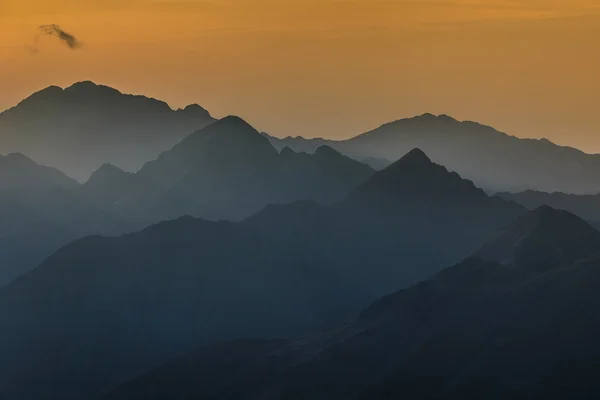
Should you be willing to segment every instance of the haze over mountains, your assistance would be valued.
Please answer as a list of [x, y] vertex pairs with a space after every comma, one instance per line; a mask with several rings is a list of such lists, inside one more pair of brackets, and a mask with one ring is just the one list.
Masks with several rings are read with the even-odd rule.
[[395, 160], [413, 148], [418, 147], [439, 163], [469, 179], [489, 191], [520, 191], [530, 189], [552, 192], [559, 191], [567, 193], [588, 194], [600, 192], [600, 155], [590, 155], [573, 148], [558, 146], [545, 139], [521, 139], [498, 131], [488, 126], [468, 121], [460, 122], [447, 115], [424, 114], [420, 116], [391, 122], [371, 131], [345, 141], [331, 141], [320, 139], [288, 138], [282, 139], [270, 138], [276, 147], [287, 146], [301, 151], [312, 152], [317, 147], [325, 144], [353, 158], [369, 161], [375, 166], [381, 165], [381, 159]]
[[314, 155], [300, 154], [285, 148], [280, 154], [275, 150], [266, 138], [239, 117], [229, 116], [191, 134], [171, 149], [163, 153], [155, 160], [146, 163], [138, 173], [128, 178], [120, 174], [114, 174], [116, 188], [121, 187], [123, 179], [130, 179], [128, 190], [115, 197], [109, 207], [122, 215], [137, 216], [153, 221], [175, 218], [187, 214], [211, 220], [239, 220], [259, 211], [268, 204], [280, 204], [303, 200], [312, 200], [326, 204], [341, 200], [355, 187], [371, 176], [374, 171], [369, 167], [346, 157], [327, 147], [320, 147]]
[[19, 152], [0, 157], [0, 213], [2, 223], [0, 227], [0, 286], [37, 265], [52, 252], [70, 241], [91, 233], [115, 233], [122, 232], [127, 229], [118, 218], [90, 202], [77, 182], [55, 169], [39, 165]]
[[189, 215], [211, 220], [240, 220], [253, 214], [270, 204], [281, 204], [303, 200], [312, 200], [326, 205], [342, 199], [374, 173], [371, 168], [346, 157], [327, 147], [322, 147], [313, 155], [295, 153], [288, 149], [278, 154], [267, 139], [238, 117], [227, 117], [191, 134], [174, 147], [148, 163], [137, 173], [126, 172], [111, 164], [103, 164], [85, 184], [80, 184], [54, 169], [37, 165], [25, 156], [14, 154], [5, 157], [0, 167], [6, 178], [0, 196], [6, 217], [3, 227], [5, 233], [0, 242], [0, 256], [5, 266], [0, 271], [0, 286], [37, 265], [53, 251], [73, 240], [91, 234], [118, 234], [136, 230], [157, 222]]
[[[13, 108], [0, 114], [0, 147], [4, 153], [21, 152], [41, 164], [59, 168], [68, 175], [83, 182], [103, 164], [110, 163], [128, 172], [136, 172], [148, 161], [152, 160], [187, 136], [214, 121], [208, 112], [200, 106], [192, 105], [180, 110], [173, 110], [164, 102], [142, 96], [125, 95], [114, 89], [89, 82], [81, 82], [65, 89], [52, 86], [34, 94]], [[321, 139], [287, 138], [281, 139], [265, 135], [279, 152], [286, 146], [297, 152], [314, 153], [318, 147], [325, 145], [380, 170], [414, 148], [420, 148], [438, 162], [491, 192], [533, 190], [582, 194], [600, 193], [600, 155], [586, 154], [576, 149], [555, 145], [547, 140], [520, 139], [475, 122], [458, 121], [446, 115], [425, 114], [392, 122], [348, 140], [336, 141]]]
[[41, 164], [58, 168], [70, 176], [80, 181], [85, 181], [93, 171], [105, 163], [111, 163], [128, 171], [136, 171], [146, 162], [172, 146], [188, 134], [214, 121], [208, 112], [198, 105], [191, 105], [181, 110], [173, 110], [164, 102], [142, 96], [125, 95], [110, 87], [97, 85], [89, 81], [77, 83], [65, 89], [55, 86], [51, 86], [32, 95], [14, 107], [0, 114], [0, 147], [3, 153], [21, 152]]
[[532, 399], [596, 398], [600, 389], [596, 377], [600, 352], [597, 338], [600, 333], [600, 317], [596, 310], [599, 299], [600, 269], [600, 233], [574, 215], [545, 206], [524, 215], [474, 255], [428, 280], [377, 301], [348, 323], [326, 333], [294, 340], [244, 340], [204, 347], [165, 365], [112, 391], [104, 399], [160, 399], [164, 398], [243, 399], [395, 399], [399, 398], [420, 399]]
[[4, 399], [226, 399], [413, 399], [596, 398], [600, 393], [596, 378], [600, 365], [600, 290], [599, 196], [528, 191], [517, 194], [505, 191], [520, 188], [600, 193], [600, 157], [539, 140], [518, 139], [478, 124], [429, 114], [392, 123], [345, 142], [268, 137], [235, 115], [215, 120], [198, 105], [175, 111], [159, 101], [84, 82], [65, 89], [49, 87], [0, 115], [0, 148], [10, 154], [0, 157], [0, 396]]
[[518, 193], [511, 193], [505, 192], [499, 193], [496, 195], [507, 200], [516, 202], [530, 209], [534, 209], [543, 205], [547, 205], [557, 209], [568, 211], [595, 224], [600, 223], [600, 194], [580, 195], [561, 193], [559, 192], [549, 193], [530, 190]]
[[[204, 221], [186, 217], [152, 226], [138, 233], [112, 238], [93, 236], [71, 243], [46, 260], [40, 267], [0, 290], [0, 318], [3, 322], [3, 340], [0, 344], [0, 391], [5, 399], [39, 398], [49, 392], [63, 399], [89, 398], [201, 344], [218, 340], [248, 337], [273, 337], [305, 334], [341, 323], [375, 298], [422, 279], [472, 252], [497, 230], [525, 210], [515, 204], [489, 196], [469, 182], [431, 162], [423, 152], [416, 149], [386, 169], [372, 176], [342, 201], [329, 207], [305, 202], [270, 207], [240, 223]], [[67, 352], [61, 344], [71, 344]]]

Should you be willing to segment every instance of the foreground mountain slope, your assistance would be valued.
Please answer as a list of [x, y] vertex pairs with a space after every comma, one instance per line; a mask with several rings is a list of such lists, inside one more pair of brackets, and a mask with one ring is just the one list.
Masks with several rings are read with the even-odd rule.
[[[0, 392], [5, 399], [88, 398], [204, 343], [244, 337], [287, 337], [318, 331], [343, 322], [376, 298], [422, 279], [473, 252], [489, 235], [524, 211], [520, 206], [490, 197], [425, 158], [413, 166], [411, 153], [389, 171], [378, 172], [344, 201], [328, 207], [309, 202], [270, 206], [244, 222], [209, 222], [187, 217], [153, 226], [137, 233], [114, 238], [91, 237], [72, 243], [51, 256], [40, 267], [0, 291], [0, 319], [3, 323], [3, 339], [0, 343]], [[405, 192], [395, 198], [398, 207], [381, 208], [376, 201], [387, 186], [396, 187], [395, 180], [377, 177], [417, 175], [427, 180], [433, 169], [437, 173], [435, 201], [428, 201], [430, 184], [415, 187], [412, 197]], [[474, 214], [447, 197], [458, 191], [465, 200], [476, 196], [479, 207]], [[432, 215], [441, 216], [448, 214], [438, 222]], [[454, 182], [447, 185], [441, 175]]]
[[[327, 333], [291, 341], [241, 341], [204, 347], [111, 391], [104, 399], [204, 398], [209, 399], [372, 399], [418, 398], [422, 399], [597, 398], [600, 388], [596, 382], [600, 349], [597, 338], [600, 333], [600, 318], [595, 309], [600, 297], [597, 288], [600, 283], [600, 234], [575, 216], [545, 208], [524, 216], [481, 250], [485, 254], [489, 248], [501, 249], [503, 254], [515, 253], [502, 259], [504, 264], [472, 257], [417, 285], [385, 297], [374, 303], [346, 325]], [[552, 268], [538, 269], [519, 259], [521, 249], [505, 238], [522, 236], [529, 250], [543, 252], [554, 246], [570, 248], [570, 236], [579, 237], [581, 246], [570, 251], [568, 262], [563, 257]], [[554, 232], [566, 230], [562, 235], [539, 236], [538, 227]]]
[[468, 121], [458, 121], [446, 115], [425, 114], [412, 118], [403, 119], [383, 125], [371, 131], [345, 141], [331, 141], [309, 140], [301, 138], [271, 139], [278, 146], [284, 144], [295, 149], [309, 150], [319, 145], [326, 144], [351, 157], [362, 160], [371, 157], [382, 159], [395, 160], [403, 154], [416, 147], [420, 148], [439, 163], [473, 181], [480, 187], [493, 191], [517, 191], [531, 189], [550, 192], [557, 191], [568, 193], [587, 194], [600, 192], [600, 155], [591, 155], [572, 148], [559, 146], [545, 139], [521, 139], [498, 131], [488, 126]]
[[195, 104], [180, 110], [173, 110], [164, 102], [142, 96], [125, 95], [112, 88], [88, 82], [81, 82], [64, 89], [54, 86], [49, 87], [32, 95], [13, 108], [0, 113], [0, 146], [4, 152], [21, 152], [43, 164], [53, 166], [81, 181], [86, 180], [92, 172], [105, 163], [110, 163], [129, 171], [136, 171], [148, 160], [155, 158], [158, 154], [172, 146], [186, 135], [214, 121], [207, 111]]

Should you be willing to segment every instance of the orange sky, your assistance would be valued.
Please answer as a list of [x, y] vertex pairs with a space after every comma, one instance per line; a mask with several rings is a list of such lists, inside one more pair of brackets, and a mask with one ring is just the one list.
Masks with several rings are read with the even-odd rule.
[[[52, 84], [67, 85], [79, 80], [92, 80], [117, 87], [124, 92], [141, 93], [168, 101], [174, 108], [196, 101], [218, 117], [232, 113], [242, 116], [258, 128], [278, 136], [293, 135], [347, 138], [385, 122], [426, 112], [441, 113], [486, 123], [521, 137], [546, 137], [558, 143], [579, 147], [589, 152], [600, 152], [600, 0], [173, 0], [0, 0], [0, 109], [7, 108], [34, 91]], [[85, 45], [81, 50], [70, 50], [51, 37], [41, 39], [37, 53], [30, 51], [38, 25], [55, 23], [78, 37]]]

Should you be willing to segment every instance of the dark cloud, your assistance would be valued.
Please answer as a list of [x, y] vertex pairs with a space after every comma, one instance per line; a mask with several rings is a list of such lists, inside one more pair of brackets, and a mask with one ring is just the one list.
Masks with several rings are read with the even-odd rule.
[[37, 42], [40, 36], [52, 36], [57, 38], [71, 49], [76, 49], [81, 48], [82, 44], [74, 35], [67, 32], [63, 30], [59, 26], [55, 24], [49, 25], [43, 25], [38, 28], [38, 34], [36, 37], [36, 50], [37, 48]]

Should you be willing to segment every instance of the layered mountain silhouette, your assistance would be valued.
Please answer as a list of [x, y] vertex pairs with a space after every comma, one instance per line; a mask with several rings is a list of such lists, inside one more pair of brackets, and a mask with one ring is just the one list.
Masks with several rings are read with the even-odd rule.
[[[142, 96], [125, 95], [115, 89], [87, 81], [77, 83], [65, 89], [52, 86], [33, 94], [14, 107], [0, 114], [0, 144], [5, 153], [20, 152], [42, 164], [52, 166], [83, 182], [103, 164], [110, 163], [128, 172], [135, 172], [146, 162], [177, 143], [187, 135], [215, 121], [207, 111], [198, 105], [191, 105], [183, 109], [173, 110], [164, 102]], [[278, 152], [287, 147], [297, 152], [314, 153], [319, 147], [328, 146], [377, 170], [382, 169], [415, 147], [420, 148], [439, 163], [469, 179], [488, 191], [512, 191], [532, 190], [581, 194], [594, 194], [600, 192], [600, 155], [590, 155], [575, 149], [556, 145], [545, 139], [519, 139], [475, 122], [456, 120], [446, 115], [423, 114], [385, 124], [378, 128], [347, 140], [306, 139], [299, 137], [276, 138], [264, 133], [260, 134], [269, 139]]]
[[520, 219], [513, 225], [509, 226], [498, 238], [478, 251], [475, 255], [485, 260], [536, 272], [543, 272], [557, 268], [569, 266], [584, 256], [600, 251], [600, 233], [590, 225], [575, 215], [565, 211], [560, 211], [547, 206], [541, 206]]
[[84, 235], [92, 233], [112, 233], [121, 232], [126, 227], [101, 208], [92, 205], [81, 191], [79, 184], [56, 169], [39, 165], [19, 152], [0, 157], [0, 211], [2, 223], [0, 227], [0, 287], [22, 273], [36, 266], [55, 250], [67, 243]]
[[137, 171], [144, 163], [175, 144], [188, 134], [214, 121], [208, 112], [198, 105], [191, 105], [181, 110], [173, 110], [164, 102], [142, 96], [125, 95], [115, 89], [90, 82], [81, 82], [64, 89], [56, 86], [49, 87], [32, 95], [13, 108], [0, 113], [0, 146], [4, 152], [20, 152], [45, 165], [56, 167], [80, 181], [86, 180], [92, 172], [105, 163], [111, 163], [128, 171]]
[[543, 205], [547, 205], [557, 209], [565, 210], [577, 215], [586, 220], [592, 222], [596, 225], [600, 222], [600, 195], [596, 194], [584, 195], [576, 195], [557, 192], [549, 193], [529, 190], [524, 192], [516, 193], [503, 192], [496, 195], [501, 198], [518, 203], [529, 209], [534, 209]]
[[[439, 163], [456, 172], [488, 191], [520, 191], [530, 189], [549, 192], [559, 191], [567, 193], [590, 194], [600, 193], [600, 155], [590, 155], [573, 148], [559, 146], [545, 139], [522, 139], [497, 131], [491, 127], [468, 121], [460, 122], [446, 115], [425, 114], [420, 116], [395, 121], [348, 140], [338, 141], [328, 141], [320, 139], [288, 138], [283, 139], [269, 138], [276, 147], [285, 147], [310, 152], [322, 145], [328, 145], [346, 155], [367, 162], [375, 168], [382, 165], [381, 160], [395, 160], [413, 148], [419, 147]], [[380, 160], [374, 164], [373, 157]]]
[[[376, 298], [419, 281], [471, 254], [499, 229], [526, 211], [521, 206], [488, 196], [472, 184], [433, 162], [419, 150], [413, 150], [397, 163], [373, 175], [341, 201], [327, 206], [308, 201], [269, 206], [242, 222], [212, 222], [186, 217], [149, 227], [137, 233], [116, 237], [93, 236], [76, 241], [53, 254], [41, 266], [0, 290], [0, 319], [3, 323], [3, 339], [0, 343], [0, 393], [4, 399], [45, 398], [81, 399], [93, 397], [168, 360], [204, 344], [247, 337], [291, 337], [331, 328], [346, 321]], [[243, 149], [253, 148], [249, 153], [241, 151], [224, 162], [223, 170], [243, 186], [243, 179], [254, 179], [260, 187], [262, 167], [276, 168], [285, 177], [299, 165], [312, 165], [316, 156], [316, 171], [326, 170], [341, 174], [346, 168], [335, 170], [341, 156], [325, 146], [312, 156], [285, 151], [280, 154], [238, 118], [229, 118], [190, 137], [155, 162], [173, 167], [161, 182], [171, 182], [171, 177], [182, 172], [177, 182], [209, 180], [217, 171], [204, 175], [202, 169], [188, 169], [187, 165], [213, 166], [189, 149], [206, 148], [206, 159], [218, 163], [210, 157], [233, 139], [246, 141]], [[258, 154], [262, 163], [251, 168], [245, 162]], [[105, 167], [107, 175], [123, 176], [112, 167]], [[151, 163], [139, 172], [153, 176]], [[223, 126], [235, 130], [231, 135], [221, 130]], [[228, 167], [237, 163], [245, 172]], [[471, 205], [465, 208], [457, 199]], [[256, 358], [252, 349], [247, 357]], [[411, 176], [420, 176], [421, 184]]]
[[304, 200], [310, 200], [328, 204], [341, 200], [374, 173], [371, 168], [346, 157], [327, 147], [322, 147], [313, 155], [294, 152], [288, 149], [278, 153], [263, 136], [238, 117], [228, 117], [192, 134], [135, 173], [127, 172], [111, 164], [102, 164], [84, 184], [80, 184], [55, 169], [39, 165], [22, 155], [12, 154], [4, 158], [0, 168], [7, 180], [1, 183], [0, 202], [4, 203], [5, 233], [0, 242], [0, 259], [4, 262], [0, 272], [0, 285], [33, 268], [54, 251], [71, 241], [90, 234], [120, 234], [136, 230], [161, 221], [188, 215], [214, 220], [240, 220], [253, 214], [270, 204], [281, 204]]
[[[187, 137], [171, 149], [161, 154], [156, 160], [146, 163], [140, 171], [131, 177], [114, 171], [110, 174], [115, 181], [106, 180], [106, 193], [121, 193], [117, 196], [108, 196], [105, 206], [123, 216], [134, 216], [148, 223], [190, 215], [212, 220], [240, 220], [259, 211], [268, 204], [282, 204], [302, 200], [311, 200], [326, 204], [341, 200], [352, 190], [375, 172], [369, 167], [344, 156], [326, 146], [320, 148], [312, 155], [294, 152], [287, 148], [278, 153], [264, 136], [239, 117], [230, 116], [211, 124]], [[99, 171], [91, 177], [108, 176], [108, 172]]]
[[208, 398], [213, 399], [374, 399], [467, 399], [596, 398], [600, 391], [596, 376], [600, 354], [600, 317], [596, 309], [600, 296], [597, 289], [600, 282], [600, 233], [573, 214], [544, 207], [523, 216], [471, 257], [421, 283], [376, 301], [348, 323], [328, 332], [295, 340], [242, 340], [200, 348], [111, 391], [104, 399]]

